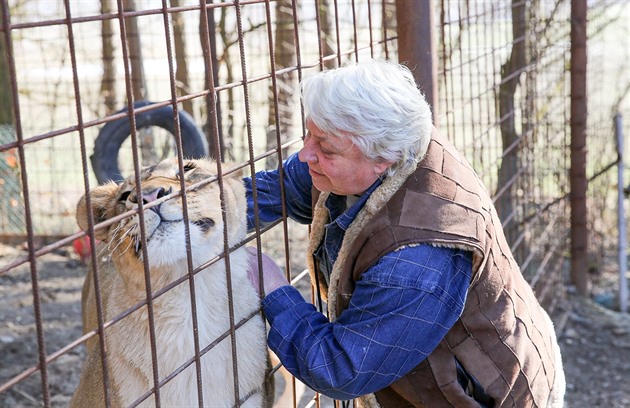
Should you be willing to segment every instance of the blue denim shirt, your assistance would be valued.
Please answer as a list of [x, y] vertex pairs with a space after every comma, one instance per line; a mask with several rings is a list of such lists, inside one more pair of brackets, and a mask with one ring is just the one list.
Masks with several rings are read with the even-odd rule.
[[[363, 274], [357, 283], [348, 308], [332, 323], [291, 286], [284, 286], [267, 295], [263, 301], [263, 311], [270, 324], [268, 344], [291, 373], [311, 388], [332, 398], [346, 400], [383, 389], [409, 372], [431, 353], [462, 313], [472, 272], [472, 254], [466, 251], [423, 244], [403, 248], [385, 255]], [[283, 165], [286, 203], [289, 216], [299, 222], [308, 224], [311, 220], [311, 181], [306, 163], [300, 163], [296, 155], [291, 155]], [[373, 190], [379, 185], [379, 180], [349, 208], [345, 208], [345, 198], [331, 194], [326, 203], [331, 221], [327, 226], [323, 245], [318, 256], [332, 264], [336, 258], [345, 232]], [[256, 173], [256, 188], [258, 196], [258, 216], [262, 226], [282, 216], [278, 170]], [[251, 179], [245, 178], [248, 202], [248, 225], [251, 230], [254, 225], [254, 211]]]

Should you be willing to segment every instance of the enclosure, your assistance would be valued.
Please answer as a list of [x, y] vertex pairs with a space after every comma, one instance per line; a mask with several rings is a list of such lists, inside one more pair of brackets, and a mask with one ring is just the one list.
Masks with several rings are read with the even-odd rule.
[[[571, 298], [593, 299], [612, 311], [627, 308], [627, 270], [618, 270], [628, 255], [619, 245], [628, 235], [617, 215], [630, 206], [622, 191], [630, 189], [627, 165], [630, 149], [615, 138], [630, 132], [630, 4], [624, 0], [515, 0], [485, 1], [441, 0], [255, 0], [240, 1], [184, 0], [84, 0], [78, 1], [0, 0], [0, 370], [0, 406], [66, 406], [77, 384], [87, 337], [81, 331], [81, 288], [87, 268], [95, 268], [82, 251], [95, 237], [78, 229], [75, 219], [76, 205], [82, 195], [107, 179], [129, 175], [168, 156], [209, 156], [225, 163], [224, 172], [239, 169], [246, 175], [275, 167], [300, 147], [305, 133], [303, 111], [299, 97], [299, 81], [312, 73], [371, 58], [402, 62], [409, 66], [432, 107], [435, 125], [465, 154], [491, 193], [513, 252], [538, 297], [561, 331], [574, 307]], [[288, 219], [250, 233], [246, 244], [259, 247], [274, 258], [307, 299], [318, 302], [304, 271], [308, 228]], [[284, 391], [294, 407], [337, 404], [295, 383], [283, 383], [276, 369], [278, 397]], [[607, 401], [615, 407], [630, 403], [630, 391]]]

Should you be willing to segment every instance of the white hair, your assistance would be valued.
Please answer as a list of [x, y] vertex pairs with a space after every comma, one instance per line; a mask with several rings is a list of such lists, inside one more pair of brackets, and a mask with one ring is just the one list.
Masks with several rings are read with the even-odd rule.
[[381, 160], [394, 162], [387, 172], [391, 176], [402, 170], [411, 171], [426, 152], [432, 129], [432, 118], [430, 108], [423, 95], [418, 88], [409, 69], [402, 65], [385, 61], [370, 60], [330, 70], [323, 71], [302, 81], [302, 96], [307, 120], [309, 120], [326, 134], [349, 137], [365, 156], [374, 161]]

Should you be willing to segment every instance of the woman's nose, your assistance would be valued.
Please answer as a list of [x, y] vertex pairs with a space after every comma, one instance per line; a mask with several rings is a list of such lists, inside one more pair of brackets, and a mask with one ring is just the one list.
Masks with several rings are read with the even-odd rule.
[[299, 151], [298, 156], [299, 160], [306, 163], [313, 162], [317, 160], [317, 157], [310, 139], [304, 141], [304, 145], [303, 148]]

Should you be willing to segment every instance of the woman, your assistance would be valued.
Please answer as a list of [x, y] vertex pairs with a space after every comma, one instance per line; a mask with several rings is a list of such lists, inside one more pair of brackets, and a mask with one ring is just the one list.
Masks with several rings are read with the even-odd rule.
[[[356, 399], [357, 406], [407, 407], [435, 407], [562, 406], [564, 378], [559, 350], [551, 322], [515, 263], [491, 200], [479, 177], [456, 149], [432, 127], [430, 109], [407, 68], [388, 62], [369, 61], [320, 73], [303, 81], [302, 94], [308, 131], [302, 149], [283, 163], [286, 205], [289, 216], [299, 222], [312, 224], [307, 259], [312, 279], [327, 302], [328, 318], [320, 313], [291, 287], [276, 266], [263, 267], [263, 311], [270, 325], [268, 344], [289, 371], [314, 390], [338, 400]], [[245, 180], [248, 191], [250, 229], [256, 216], [264, 225], [281, 217], [279, 171], [257, 172], [255, 177], [259, 212], [254, 212], [252, 179]], [[259, 272], [254, 270], [249, 279], [259, 289]]]

